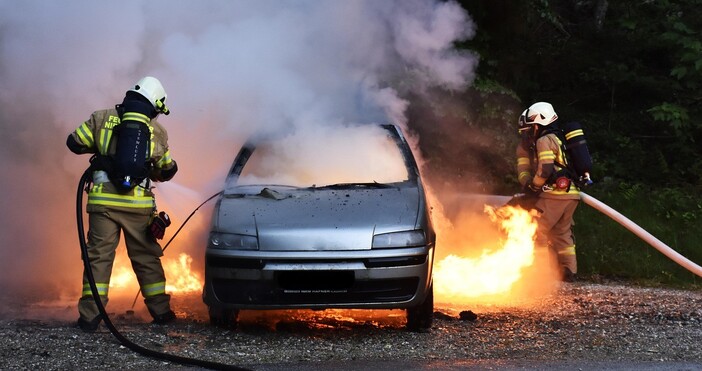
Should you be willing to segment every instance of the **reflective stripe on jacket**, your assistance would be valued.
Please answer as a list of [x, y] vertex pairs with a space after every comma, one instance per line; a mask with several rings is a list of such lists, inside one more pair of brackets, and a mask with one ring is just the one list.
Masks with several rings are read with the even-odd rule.
[[[518, 179], [521, 185], [523, 186], [531, 182], [538, 187], [542, 187], [551, 176], [562, 169], [558, 164], [568, 164], [562, 149], [562, 144], [556, 134], [548, 134], [539, 138], [536, 142], [535, 150], [531, 154], [520, 144], [517, 149], [517, 163]], [[552, 198], [580, 199], [579, 192], [575, 185], [571, 184], [570, 189], [558, 190], [551, 184], [547, 184], [547, 186], [553, 187], [553, 190], [540, 193], [540, 197]]]
[[[121, 123], [117, 110], [113, 108], [93, 112], [88, 120], [79, 126], [72, 134], [77, 143], [85, 147], [87, 152], [108, 155], [116, 153], [115, 144], [111, 142], [114, 128]], [[88, 211], [91, 211], [91, 205], [96, 205], [134, 209], [154, 209], [155, 203], [152, 192], [148, 189], [138, 186], [127, 193], [121, 193], [109, 182], [94, 184], [88, 194]], [[128, 113], [129, 119], [145, 123], [149, 127], [150, 135], [149, 162], [157, 169], [169, 169], [175, 165], [169, 151], [167, 141], [167, 131], [155, 120], [149, 120], [147, 116], [136, 113]]]

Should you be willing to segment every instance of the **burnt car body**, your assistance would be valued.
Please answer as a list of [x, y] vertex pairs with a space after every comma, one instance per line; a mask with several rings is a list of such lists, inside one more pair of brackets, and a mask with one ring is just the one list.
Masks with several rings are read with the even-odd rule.
[[[322, 309], [331, 308], [366, 309], [407, 309], [407, 329], [415, 331], [431, 328], [433, 309], [432, 267], [436, 237], [431, 223], [430, 212], [419, 172], [410, 148], [400, 129], [394, 125], [366, 125], [356, 128], [345, 128], [343, 143], [353, 140], [350, 154], [341, 154], [343, 145], [316, 140], [312, 146], [287, 143], [290, 148], [313, 148], [320, 152], [293, 155], [281, 150], [282, 145], [263, 141], [249, 142], [242, 147], [229, 171], [224, 190], [214, 208], [211, 230], [206, 251], [204, 301], [208, 307], [211, 323], [224, 327], [235, 327], [239, 309]], [[331, 175], [329, 180], [319, 180], [318, 174]], [[375, 149], [363, 150], [364, 145], [372, 145]]]

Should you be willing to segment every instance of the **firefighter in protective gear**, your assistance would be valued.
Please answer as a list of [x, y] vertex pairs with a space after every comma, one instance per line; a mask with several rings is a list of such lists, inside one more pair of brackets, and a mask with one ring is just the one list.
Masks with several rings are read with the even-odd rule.
[[520, 143], [517, 147], [517, 163], [518, 179], [526, 196], [535, 199], [534, 207], [539, 213], [535, 245], [537, 252], [547, 252], [549, 248], [554, 251], [562, 271], [562, 280], [572, 282], [577, 272], [577, 264], [573, 226], [573, 216], [579, 202], [580, 196], [577, 188], [564, 174], [567, 160], [562, 141], [556, 133], [558, 117], [551, 104], [546, 102], [537, 102], [525, 110], [519, 118]]
[[[138, 280], [145, 303], [156, 324], [174, 321], [176, 317], [170, 306], [170, 295], [166, 294], [166, 281], [161, 261], [162, 250], [150, 231], [150, 225], [156, 212], [155, 200], [150, 185], [151, 181], [169, 181], [177, 171], [177, 164], [171, 157], [166, 129], [154, 119], [161, 113], [168, 115], [169, 111], [165, 104], [166, 94], [159, 80], [153, 77], [144, 77], [126, 92], [123, 102], [113, 108], [96, 111], [67, 138], [67, 147], [76, 154], [95, 154], [98, 159], [104, 159], [115, 153], [114, 129], [128, 117], [134, 117], [147, 125], [150, 133], [150, 145], [147, 149], [147, 178], [130, 191], [119, 191], [111, 181], [106, 167], [100, 165], [101, 161], [91, 160], [94, 169], [92, 183], [88, 192], [87, 211], [89, 215], [88, 248], [90, 264], [103, 305], [107, 304], [110, 278], [116, 251], [121, 233], [123, 233], [129, 258]], [[87, 275], [84, 271], [83, 278], [82, 295], [78, 303], [79, 318], [78, 326], [88, 332], [96, 331], [101, 320], [97, 306], [93, 300]], [[141, 107], [141, 113], [125, 112], [125, 107]]]

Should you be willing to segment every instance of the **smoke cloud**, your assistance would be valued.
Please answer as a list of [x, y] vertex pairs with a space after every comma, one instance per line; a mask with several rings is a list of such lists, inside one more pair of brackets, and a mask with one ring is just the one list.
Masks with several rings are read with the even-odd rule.
[[[171, 115], [158, 117], [168, 131], [171, 151], [181, 170], [171, 182], [159, 184], [156, 190], [158, 207], [169, 211], [177, 226], [199, 204], [222, 187], [227, 169], [243, 141], [254, 132], [283, 133], [307, 128], [336, 126], [352, 123], [394, 122], [406, 128], [408, 103], [401, 94], [432, 88], [463, 89], [472, 81], [476, 58], [451, 48], [454, 42], [473, 37], [475, 30], [468, 14], [455, 2], [434, 0], [276, 1], [137, 1], [101, 2], [74, 0], [57, 2], [34, 0], [20, 1], [0, 0], [0, 163], [2, 188], [0, 227], [0, 297], [20, 292], [41, 298], [64, 295], [78, 299], [82, 268], [75, 224], [75, 204], [77, 181], [87, 165], [88, 156], [75, 156], [65, 146], [65, 138], [94, 111], [120, 103], [126, 89], [146, 74], [158, 77], [166, 88]], [[175, 248], [201, 255], [208, 218], [201, 216], [187, 228], [201, 233], [186, 233]]]

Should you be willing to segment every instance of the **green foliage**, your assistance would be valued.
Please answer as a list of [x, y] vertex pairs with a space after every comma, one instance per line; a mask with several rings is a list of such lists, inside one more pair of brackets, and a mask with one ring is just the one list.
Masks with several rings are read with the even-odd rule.
[[647, 110], [652, 115], [654, 120], [666, 123], [668, 123], [676, 136], [688, 136], [688, 131], [690, 128], [691, 123], [688, 111], [685, 107], [676, 104], [665, 102], [661, 104], [653, 107]]
[[[583, 204], [577, 209], [575, 232], [577, 239], [577, 248], [580, 271], [586, 276], [603, 276], [676, 285], [698, 285], [702, 282], [699, 277], [684, 269], [621, 225], [595, 210]], [[702, 237], [697, 232], [702, 225], [702, 198], [693, 196], [681, 189], [668, 188], [661, 190], [653, 190], [645, 185], [623, 183], [618, 185], [606, 184], [596, 189], [587, 190], [589, 194], [610, 206], [673, 249], [697, 264], [702, 265], [702, 252], [698, 247], [702, 242]]]
[[651, 193], [649, 198], [652, 211], [659, 217], [668, 221], [675, 222], [675, 226], [683, 229], [694, 228], [702, 218], [702, 198], [689, 193], [689, 190], [683, 190], [675, 188], [663, 188]]
[[508, 96], [513, 98], [517, 101], [519, 99], [516, 93], [512, 90], [499, 83], [498, 81], [493, 80], [482, 77], [478, 77], [474, 82], [472, 88], [478, 92], [484, 97], [490, 94], [500, 94]]

